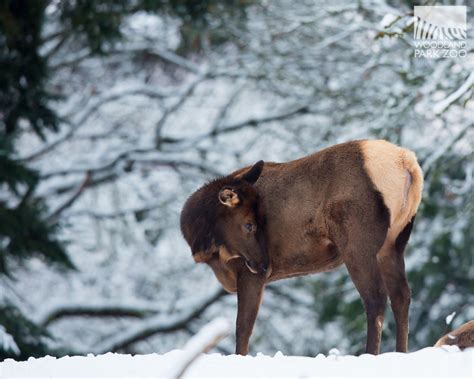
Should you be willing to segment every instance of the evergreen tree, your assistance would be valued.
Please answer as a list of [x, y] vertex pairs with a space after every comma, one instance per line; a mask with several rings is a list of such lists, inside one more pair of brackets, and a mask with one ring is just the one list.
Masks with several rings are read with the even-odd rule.
[[[74, 267], [63, 246], [56, 236], [58, 225], [50, 219], [44, 199], [37, 198], [34, 193], [39, 181], [39, 175], [15, 154], [15, 143], [24, 131], [31, 130], [44, 141], [48, 131], [58, 132], [61, 121], [50, 105], [51, 100], [58, 99], [47, 89], [49, 71], [47, 54], [40, 53], [48, 39], [43, 35], [47, 8], [52, 1], [40, 0], [1, 0], [0, 5], [0, 281], [14, 280], [14, 267], [24, 262], [31, 257], [38, 257], [61, 268], [70, 269]], [[196, 37], [203, 35], [211, 18], [224, 19], [229, 16], [241, 15], [246, 1], [221, 2], [216, 0], [198, 1], [151, 1], [147, 0], [135, 1], [121, 0], [117, 1], [67, 0], [55, 5], [59, 23], [58, 33], [63, 34], [59, 44], [73, 42], [95, 54], [106, 54], [108, 47], [122, 38], [120, 27], [125, 17], [140, 11], [165, 13], [179, 18], [184, 22], [181, 30], [182, 42], [179, 52], [185, 54], [191, 50], [198, 51], [204, 43]], [[35, 324], [24, 315], [5, 294], [0, 293], [0, 360], [9, 357], [20, 359], [60, 353], [49, 349], [46, 343], [47, 331]]]
[[[14, 148], [15, 139], [21, 134], [20, 125], [27, 124], [39, 137], [44, 138], [44, 129], [57, 130], [59, 121], [47, 104], [51, 96], [44, 88], [47, 77], [47, 64], [38, 53], [40, 45], [42, 26], [46, 2], [4, 1], [0, 6], [0, 186], [0, 276], [14, 278], [10, 267], [15, 263], [20, 263], [32, 256], [40, 257], [49, 262], [68, 268], [74, 267], [63, 247], [55, 236], [57, 225], [48, 221], [45, 203], [33, 195], [39, 179], [36, 172], [17, 159]], [[48, 351], [42, 339], [46, 336], [46, 332], [33, 323], [2, 294], [0, 298], [0, 325], [2, 329], [0, 339], [11, 338], [10, 344], [0, 342], [0, 359], [8, 357], [21, 358], [44, 355]]]

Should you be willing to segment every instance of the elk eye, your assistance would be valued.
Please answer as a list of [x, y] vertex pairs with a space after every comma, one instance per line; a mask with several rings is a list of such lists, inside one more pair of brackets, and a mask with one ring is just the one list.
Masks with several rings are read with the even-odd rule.
[[246, 223], [244, 226], [247, 232], [249, 232], [249, 233], [253, 231], [254, 229], [254, 225], [251, 223]]

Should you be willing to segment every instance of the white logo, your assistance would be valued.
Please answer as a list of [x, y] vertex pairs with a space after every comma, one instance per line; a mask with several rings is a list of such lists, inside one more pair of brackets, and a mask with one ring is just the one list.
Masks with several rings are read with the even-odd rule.
[[414, 6], [414, 39], [447, 39], [451, 40], [460, 39], [465, 39], [467, 26], [466, 17], [466, 6]]
[[444, 58], [465, 57], [467, 53], [467, 45], [466, 41], [467, 37], [467, 11], [466, 6], [414, 6], [414, 31], [415, 57], [432, 58]]

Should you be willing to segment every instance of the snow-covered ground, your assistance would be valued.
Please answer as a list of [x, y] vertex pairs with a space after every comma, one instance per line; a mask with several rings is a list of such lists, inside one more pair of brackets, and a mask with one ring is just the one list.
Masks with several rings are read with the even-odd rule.
[[409, 354], [397, 353], [387, 353], [377, 356], [367, 354], [359, 356], [341, 355], [337, 349], [331, 349], [328, 356], [319, 353], [316, 357], [286, 356], [279, 352], [272, 357], [260, 353], [255, 356], [245, 356], [213, 354], [203, 354], [232, 332], [232, 323], [224, 318], [217, 318], [204, 327], [184, 345], [183, 350], [174, 350], [164, 354], [133, 355], [112, 354], [80, 356], [59, 358], [48, 357], [19, 362], [9, 359], [0, 364], [0, 379], [41, 377], [54, 378], [81, 378], [104, 377], [134, 378], [151, 377], [156, 378], [211, 377], [219, 378], [232, 377], [281, 377], [294, 378], [327, 377], [427, 377], [472, 378], [474, 373], [474, 347], [463, 351], [456, 346], [430, 347]]
[[[474, 348], [461, 351], [452, 345], [439, 348], [429, 347], [409, 354], [387, 353], [377, 356], [365, 355], [357, 356], [342, 356], [335, 354], [325, 356], [321, 354], [315, 357], [285, 356], [279, 352], [273, 357], [262, 355], [241, 357], [233, 355], [207, 354], [200, 356], [185, 372], [184, 377], [289, 377], [296, 378], [319, 377], [457, 377], [472, 378], [474, 373]], [[157, 378], [168, 377], [176, 371], [176, 366], [181, 363], [186, 353], [180, 349], [162, 355], [154, 354], [132, 356], [110, 353], [98, 356], [54, 358], [48, 357], [20, 362], [7, 360], [0, 364], [0, 375], [2, 379], [13, 378], [46, 377], [50, 378], [93, 377], [118, 377], [122, 378], [151, 377]]]

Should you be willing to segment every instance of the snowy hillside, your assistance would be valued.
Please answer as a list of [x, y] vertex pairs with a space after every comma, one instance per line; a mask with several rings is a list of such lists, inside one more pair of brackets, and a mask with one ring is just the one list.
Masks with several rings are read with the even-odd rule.
[[[291, 378], [356, 376], [371, 377], [473, 377], [474, 348], [462, 351], [453, 346], [440, 348], [429, 347], [409, 354], [388, 353], [377, 356], [366, 355], [358, 356], [341, 356], [334, 354], [326, 356], [320, 354], [314, 358], [308, 357], [288, 356], [278, 353], [273, 357], [262, 355], [242, 357], [233, 355], [225, 356], [218, 354], [210, 354], [199, 357], [187, 370], [184, 377], [293, 377]], [[46, 377], [52, 378], [87, 377], [170, 377], [178, 364], [186, 353], [181, 350], [175, 350], [163, 355], [153, 354], [132, 356], [110, 353], [98, 356], [54, 358], [31, 359], [25, 362], [16, 362], [10, 359], [0, 364], [1, 379], [13, 378]]]

